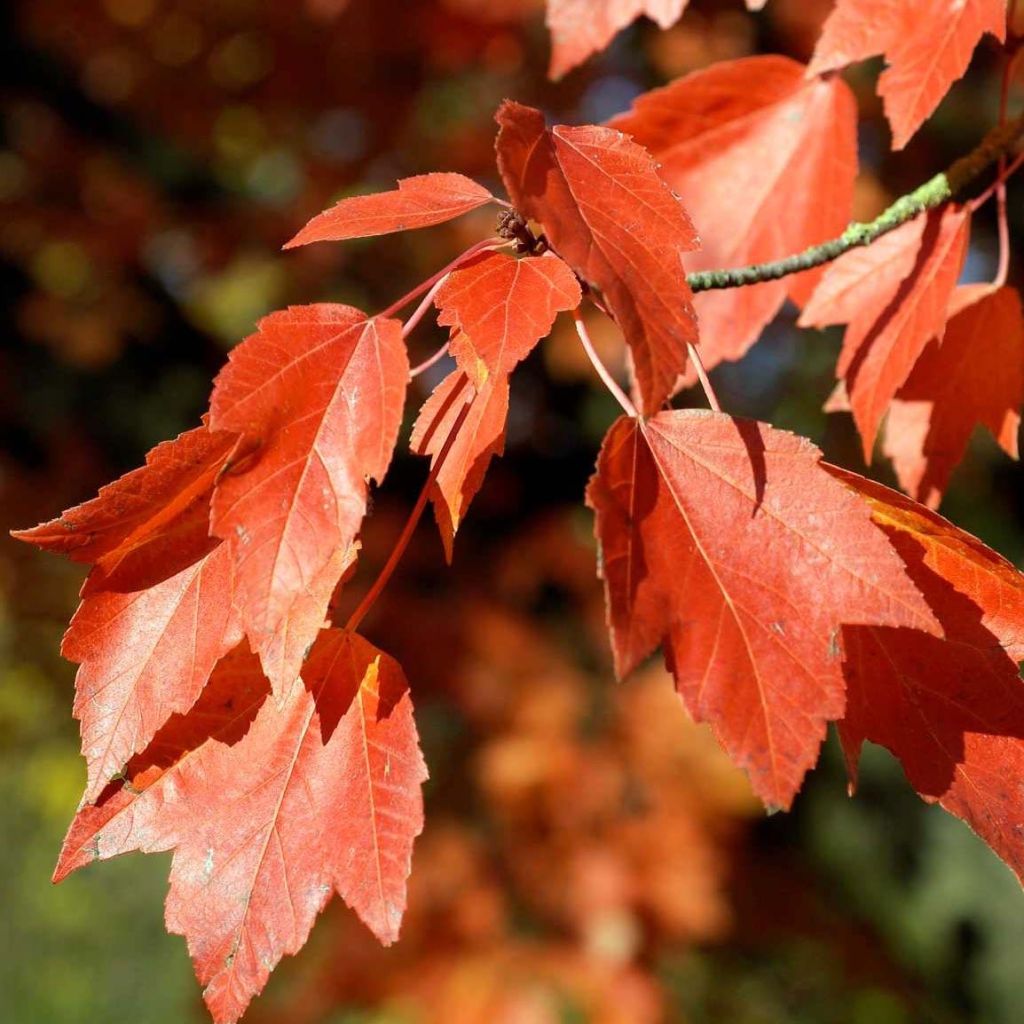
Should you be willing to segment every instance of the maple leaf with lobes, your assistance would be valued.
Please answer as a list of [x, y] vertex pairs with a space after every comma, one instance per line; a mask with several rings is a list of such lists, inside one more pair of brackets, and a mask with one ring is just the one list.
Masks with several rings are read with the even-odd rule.
[[861, 436], [865, 461], [870, 461], [880, 421], [893, 398], [904, 384], [930, 340], [943, 337], [949, 301], [965, 258], [970, 226], [969, 209], [951, 206], [916, 217], [866, 247], [851, 250], [832, 262], [799, 319], [801, 327], [848, 323], [837, 367], [837, 377], [845, 381], [849, 404]]
[[932, 341], [893, 401], [887, 419], [883, 452], [892, 459], [900, 486], [918, 500], [937, 507], [954, 469], [963, 457], [975, 424], [985, 424], [1007, 454], [1017, 459], [1021, 407], [1024, 402], [1024, 321], [1019, 294], [1013, 288], [971, 284], [956, 289], [948, 313], [949, 319], [941, 341]]
[[168, 929], [185, 935], [207, 1005], [218, 1024], [235, 1023], [283, 955], [300, 950], [316, 917], [336, 890], [385, 945], [395, 941], [404, 907], [413, 841], [423, 827], [421, 786], [427, 775], [419, 748], [406, 681], [398, 664], [356, 634], [333, 629], [320, 635], [303, 669], [303, 684], [294, 685], [281, 703], [263, 698], [267, 687], [255, 660], [240, 652], [211, 686], [210, 698], [173, 722], [155, 742], [155, 758], [137, 760], [135, 781], [111, 792], [98, 806], [82, 808], [71, 827], [57, 871], [58, 878], [95, 857], [109, 857], [136, 849], [149, 852], [174, 849], [166, 911]]
[[758, 423], [707, 411], [665, 411], [644, 423], [621, 417], [606, 435], [586, 500], [594, 508], [617, 675], [627, 675], [661, 643], [684, 703], [695, 720], [708, 721], [731, 758], [748, 772], [755, 792], [768, 805], [788, 809], [808, 769], [815, 763], [828, 721], [841, 718], [845, 705], [840, 632], [846, 623], [898, 624], [933, 632], [935, 621], [864, 504], [822, 470], [819, 451], [808, 441]]
[[253, 453], [236, 471], [221, 477], [213, 497], [212, 531], [232, 545], [237, 592], [246, 634], [261, 658], [275, 691], [281, 693], [294, 682], [305, 653], [323, 625], [330, 596], [354, 553], [354, 545], [366, 508], [368, 479], [380, 482], [388, 468], [401, 420], [409, 371], [401, 325], [396, 319], [372, 318], [349, 306], [323, 304], [290, 308], [263, 318], [256, 333], [233, 349], [227, 366], [218, 374], [211, 402], [211, 424], [240, 434]]
[[434, 299], [440, 312], [438, 324], [453, 328], [449, 349], [459, 367], [477, 384], [483, 384], [488, 376], [510, 373], [550, 331], [557, 312], [575, 309], [582, 300], [581, 288], [572, 272], [561, 259], [551, 253], [539, 257], [527, 256], [519, 259], [491, 251], [457, 268], [448, 276]]
[[697, 343], [697, 326], [682, 257], [699, 245], [692, 225], [679, 200], [659, 176], [651, 154], [615, 129], [594, 126], [546, 128], [541, 112], [507, 100], [498, 111], [497, 159], [502, 178], [518, 212], [541, 223], [553, 250], [587, 283], [598, 288], [632, 352], [642, 412], [654, 413], [672, 392], [687, 362], [687, 344]]
[[[848, 86], [836, 76], [828, 80], [808, 79], [803, 65], [782, 56], [758, 56], [717, 63], [639, 97], [628, 112], [612, 119], [608, 125], [629, 134], [658, 161], [660, 175], [683, 199], [702, 241], [701, 250], [688, 257], [688, 269], [695, 271], [741, 266], [785, 257], [840, 234], [850, 219], [856, 171], [856, 103]], [[701, 327], [701, 358], [706, 367], [742, 357], [777, 313], [787, 297], [802, 305], [823, 271], [816, 270], [738, 289], [706, 291], [695, 296], [694, 303]]]
[[810, 73], [820, 74], [841, 68], [848, 64], [884, 53], [888, 66], [879, 78], [878, 91], [883, 98], [885, 112], [893, 131], [893, 149], [902, 149], [938, 105], [952, 84], [965, 73], [973, 52], [983, 34], [990, 33], [1002, 43], [1006, 34], [1006, 0], [959, 0], [955, 4], [939, 0], [839, 0], [825, 24], [810, 65]]
[[922, 797], [966, 821], [1024, 881], [1024, 794], [1019, 781], [1024, 770], [1024, 690], [1016, 663], [1024, 656], [1024, 576], [999, 555], [936, 514], [890, 489], [831, 466], [827, 469], [868, 502], [875, 522], [884, 530], [943, 628], [943, 640], [912, 629], [865, 626], [844, 627], [845, 673], [848, 685], [848, 708], [838, 728], [853, 780], [864, 739], [887, 747], [901, 762], [909, 780]]

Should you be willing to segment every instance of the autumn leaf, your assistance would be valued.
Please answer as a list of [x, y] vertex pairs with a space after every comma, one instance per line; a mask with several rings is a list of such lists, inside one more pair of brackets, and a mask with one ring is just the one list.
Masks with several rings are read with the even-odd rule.
[[[660, 174], [683, 199], [702, 241], [702, 250], [687, 259], [688, 269], [696, 271], [732, 267], [782, 258], [839, 235], [850, 220], [856, 171], [856, 104], [850, 89], [838, 76], [825, 80], [807, 77], [803, 65], [782, 56], [758, 56], [718, 63], [639, 97], [628, 112], [611, 120], [608, 125], [629, 134], [660, 163]], [[707, 291], [694, 297], [701, 330], [701, 356], [706, 367], [741, 357], [776, 315], [787, 297], [802, 305], [822, 272], [812, 271], [739, 289]]]
[[909, 377], [914, 366], [930, 341], [943, 336], [948, 304], [965, 258], [970, 225], [970, 212], [965, 208], [950, 206], [913, 219], [864, 248], [852, 249], [831, 264], [798, 320], [802, 327], [848, 323], [837, 368], [837, 377], [845, 381], [849, 403], [862, 439], [865, 460], [870, 460], [880, 421], [893, 398]]
[[198, 698], [218, 660], [241, 640], [241, 627], [234, 599], [233, 570], [229, 547], [222, 545], [170, 578], [136, 592], [101, 591], [85, 594], [63, 641], [62, 655], [81, 665], [77, 675], [74, 714], [81, 722], [82, 748], [90, 776], [84, 798], [92, 801], [133, 755], [144, 749], [172, 713], [186, 712]]
[[913, 497], [933, 507], [938, 505], [954, 470], [963, 457], [976, 423], [987, 427], [1007, 454], [1017, 459], [1021, 407], [1024, 402], [1024, 322], [1019, 295], [1014, 288], [972, 285], [957, 288], [948, 312], [949, 318], [942, 341], [931, 341], [891, 406], [887, 420], [883, 452], [892, 459], [900, 486]]
[[686, 345], [697, 341], [697, 327], [682, 259], [698, 245], [693, 227], [678, 200], [661, 178], [650, 155], [618, 130], [596, 126], [545, 128], [543, 115], [538, 111], [506, 100], [496, 116], [500, 127], [497, 143], [498, 166], [517, 211], [543, 225], [548, 242], [582, 279], [598, 289], [631, 348], [643, 412], [654, 413], [671, 393], [686, 364]]
[[435, 466], [465, 407], [469, 406], [455, 439], [447, 449], [443, 463], [430, 489], [436, 519], [448, 562], [452, 559], [454, 538], [472, 499], [480, 489], [492, 458], [503, 454], [509, 402], [509, 386], [507, 374], [490, 375], [478, 388], [471, 384], [462, 371], [456, 370], [443, 380], [424, 403], [413, 429], [410, 446], [415, 453], [431, 456], [431, 465]]
[[709, 722], [731, 758], [748, 772], [755, 792], [769, 805], [788, 808], [806, 772], [816, 761], [827, 721], [841, 718], [845, 707], [840, 631], [846, 623], [904, 625], [931, 631], [934, 619], [862, 503], [820, 469], [820, 453], [810, 442], [762, 424], [691, 409], [661, 413], [644, 424], [621, 417], [607, 434], [586, 499], [595, 512], [617, 675], [626, 676], [661, 643], [685, 705], [696, 720]]
[[849, 693], [847, 713], [838, 727], [853, 780], [864, 740], [886, 746], [901, 762], [909, 780], [925, 801], [937, 803], [967, 822], [1024, 881], [1024, 842], [1019, 825], [1024, 816], [1024, 795], [1018, 782], [1024, 769], [1024, 691], [1016, 662], [1024, 656], [1024, 577], [1002, 557], [934, 513], [895, 492], [832, 466], [829, 470], [868, 501], [874, 521], [884, 530], [943, 628], [944, 640], [908, 628], [844, 627], [845, 667]]
[[[296, 953], [305, 942], [316, 917], [336, 890], [384, 944], [396, 940], [402, 915], [413, 841], [422, 829], [421, 784], [426, 779], [405, 678], [398, 664], [355, 634], [334, 630], [321, 634], [302, 672], [305, 685], [292, 687], [282, 704], [263, 700], [246, 730], [240, 727], [252, 709], [222, 703], [204, 707], [201, 727], [185, 718], [169, 724], [176, 732], [160, 738], [159, 759], [140, 792], [122, 789], [106, 799], [114, 812], [84, 809], [72, 827], [58, 873], [65, 873], [82, 863], [81, 851], [101, 815], [107, 820], [93, 836], [95, 857], [107, 857], [133, 849], [151, 852], [174, 849], [166, 916], [169, 930], [185, 935], [209, 1010], [218, 1024], [237, 1021], [283, 955]], [[161, 775], [156, 772], [179, 737], [187, 745]]]
[[390, 461], [401, 420], [409, 369], [399, 321], [370, 318], [350, 306], [313, 304], [275, 313], [260, 322], [259, 330], [235, 348], [216, 381], [211, 403], [211, 424], [239, 433], [253, 450], [249, 459], [219, 481], [213, 498], [212, 531], [230, 543], [235, 563], [236, 589], [245, 629], [278, 695], [295, 681], [303, 655], [322, 625], [331, 594], [353, 554], [353, 548], [366, 508], [368, 479], [380, 482]]
[[111, 586], [133, 589], [146, 585], [144, 581], [164, 579], [206, 553], [208, 534], [208, 507], [214, 483], [238, 438], [230, 432], [212, 432], [203, 425], [157, 446], [147, 455], [146, 464], [102, 488], [96, 497], [63, 513], [59, 518], [30, 529], [12, 532], [12, 536], [51, 552], [63, 554], [75, 561], [97, 565], [93, 586], [101, 575]]
[[967, 0], [951, 6], [938, 0], [839, 0], [825, 24], [809, 68], [811, 74], [822, 74], [883, 53], [888, 66], [879, 78], [878, 88], [893, 132], [893, 149], [902, 149], [942, 100], [952, 84], [962, 76], [982, 35], [989, 32], [1002, 42], [1006, 32], [1006, 0]]
[[665, 29], [677, 22], [687, 5], [688, 0], [548, 0], [546, 21], [551, 34], [552, 52], [548, 77], [558, 79], [595, 53], [604, 49], [618, 32], [643, 14]]
[[103, 860], [148, 846], [150, 836], [159, 831], [165, 795], [173, 789], [176, 772], [209, 740], [233, 746], [247, 731], [270, 689], [257, 658], [241, 644], [222, 659], [214, 669], [200, 698], [184, 713], [173, 714], [157, 732], [145, 750], [128, 761], [122, 777], [110, 783], [95, 801], [83, 803], [69, 827], [52, 880], [58, 883], [74, 871], [97, 860]]
[[171, 715], [187, 711], [199, 696], [218, 660], [240, 641], [241, 627], [235, 600], [233, 567], [227, 548], [209, 534], [209, 507], [213, 487], [238, 439], [232, 434], [211, 432], [203, 426], [155, 447], [145, 465], [101, 489], [97, 497], [65, 512], [60, 518], [14, 535], [48, 550], [63, 552], [75, 560], [95, 563], [82, 589], [82, 600], [63, 641], [62, 654], [78, 664], [74, 715], [81, 721], [82, 751], [89, 769], [85, 800], [92, 800], [133, 755], [144, 749]]
[[337, 241], [384, 234], [440, 224], [495, 200], [491, 193], [470, 179], [456, 173], [432, 173], [399, 180], [397, 190], [347, 198], [315, 217], [283, 247], [288, 249], [319, 241]]
[[438, 323], [453, 328], [450, 350], [458, 365], [476, 385], [483, 385], [489, 375], [508, 374], [550, 331], [558, 312], [576, 308], [582, 300], [579, 284], [565, 263], [553, 255], [516, 259], [506, 254], [491, 251], [452, 271], [434, 299], [440, 311]]

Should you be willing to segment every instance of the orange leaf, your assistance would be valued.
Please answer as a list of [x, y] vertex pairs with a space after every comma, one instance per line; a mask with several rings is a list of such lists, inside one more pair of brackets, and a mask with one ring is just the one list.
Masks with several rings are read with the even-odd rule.
[[999, 555], [937, 515], [897, 493], [844, 471], [830, 470], [869, 501], [875, 522], [885, 530], [942, 626], [945, 640], [910, 629], [843, 627], [849, 697], [847, 712], [839, 728], [852, 779], [864, 739], [886, 746], [901, 761], [910, 782], [922, 797], [966, 821], [1024, 881], [1024, 838], [1018, 825], [1024, 817], [1024, 792], [1018, 782], [1024, 769], [1024, 691], [1016, 664], [1024, 654], [1024, 577]]
[[353, 547], [366, 509], [368, 480], [381, 481], [390, 461], [401, 420], [409, 369], [399, 321], [367, 317], [351, 306], [311, 305], [274, 313], [260, 322], [259, 330], [232, 351], [228, 365], [219, 373], [211, 401], [211, 423], [242, 434], [255, 453], [238, 471], [221, 477], [213, 498], [213, 531], [231, 544], [235, 564], [237, 593], [245, 630], [278, 696], [294, 682], [304, 653], [321, 628], [332, 591], [353, 556]]
[[479, 386], [490, 375], [508, 374], [550, 331], [558, 312], [576, 308], [582, 300], [580, 288], [571, 270], [556, 256], [516, 258], [492, 251], [453, 271], [436, 295], [436, 303], [440, 311], [439, 324], [454, 328], [450, 351], [460, 368]]
[[[127, 560], [137, 568], [134, 574], [121, 568], [118, 577], [152, 575], [152, 564], [174, 560], [181, 569], [195, 558], [181, 559], [183, 546], [201, 558], [209, 531], [206, 525], [211, 488], [238, 438], [233, 433], [213, 432], [202, 426], [160, 444], [147, 455], [146, 464], [100, 489], [96, 497], [63, 513], [60, 517], [30, 529], [12, 532], [12, 536], [52, 552], [63, 554], [77, 562], [96, 563], [106, 576]], [[191, 534], [190, 540], [183, 543], [182, 532]]]
[[697, 341], [697, 327], [682, 259], [698, 245], [693, 227], [678, 200], [659, 176], [652, 157], [618, 130], [594, 126], [545, 128], [541, 112], [506, 100], [499, 110], [498, 166], [516, 208], [521, 213], [542, 223], [549, 243], [580, 277], [599, 289], [631, 349], [644, 413], [654, 413], [671, 393], [686, 364], [686, 345]]
[[551, 34], [552, 53], [549, 71], [549, 78], [558, 79], [595, 53], [603, 50], [620, 30], [642, 15], [646, 15], [665, 29], [679, 20], [689, 0], [548, 0], [546, 21]]
[[[702, 250], [687, 260], [691, 271], [733, 267], [785, 257], [840, 234], [850, 219], [856, 170], [856, 105], [850, 89], [841, 79], [807, 79], [803, 65], [781, 56], [758, 56], [714, 64], [636, 99], [630, 112], [614, 118], [609, 125], [629, 134], [658, 160], [661, 176], [681, 196], [702, 240]], [[694, 298], [702, 335], [701, 355], [706, 366], [742, 357], [777, 313], [788, 295], [799, 304], [805, 301], [822, 271], [814, 271], [738, 289], [702, 292]]]
[[457, 370], [440, 382], [423, 406], [412, 431], [410, 446], [417, 454], [430, 455], [433, 466], [465, 406], [469, 402], [470, 408], [431, 488], [431, 497], [447, 560], [451, 561], [455, 534], [473, 498], [480, 489], [492, 457], [503, 454], [509, 399], [508, 377], [504, 374], [490, 376], [478, 389], [471, 385], [461, 371]]
[[828, 721], [840, 718], [845, 706], [839, 631], [849, 622], [934, 628], [931, 614], [884, 537], [871, 522], [868, 508], [820, 469], [820, 452], [808, 441], [761, 424], [705, 411], [663, 411], [644, 425], [621, 417], [607, 434], [586, 498], [595, 510], [617, 674], [624, 676], [661, 644], [683, 700], [695, 720], [709, 721], [729, 755], [748, 772], [755, 792], [769, 805], [788, 808], [807, 770], [815, 763]]
[[[167, 928], [185, 936], [208, 1007], [218, 1024], [236, 1022], [282, 956], [300, 950], [318, 914], [336, 890], [385, 945], [396, 940], [404, 906], [413, 840], [423, 827], [421, 785], [426, 778], [405, 678], [398, 664], [355, 634], [334, 630], [321, 634], [303, 670], [304, 685], [293, 686], [281, 704], [263, 699], [252, 718], [253, 705], [216, 705], [195, 709], [204, 715], [200, 723], [187, 716], [172, 723], [160, 742], [157, 764], [142, 773], [142, 787], [128, 786], [109, 795], [102, 806], [81, 810], [70, 831], [58, 875], [82, 864], [85, 849], [94, 860], [135, 849], [152, 852], [174, 849], [166, 911]], [[160, 773], [176, 740], [184, 745], [173, 762]], [[240, 669], [252, 676], [251, 661]], [[236, 678], [229, 693], [240, 694]]]
[[850, 406], [862, 438], [865, 459], [869, 461], [881, 418], [929, 342], [944, 333], [947, 307], [965, 258], [971, 217], [966, 208], [952, 206], [915, 218], [864, 248], [851, 250], [831, 264], [799, 320], [801, 326], [820, 326], [848, 322], [836, 375], [845, 381]]
[[343, 199], [333, 207], [316, 216], [283, 247], [287, 249], [319, 241], [337, 241], [378, 235], [436, 225], [496, 200], [487, 190], [470, 179], [455, 173], [432, 173], [399, 180], [397, 190]]
[[951, 5], [938, 0], [839, 0], [822, 30], [809, 70], [815, 75], [884, 53], [888, 66], [880, 77], [878, 86], [893, 133], [893, 149], [902, 149], [944, 97], [952, 84], [964, 74], [981, 36], [987, 32], [1003, 42], [1006, 30], [1006, 0], [967, 0]]
[[933, 507], [938, 505], [954, 470], [963, 457], [975, 424], [984, 424], [1010, 456], [1017, 459], [1021, 407], [1024, 402], [1024, 321], [1019, 294], [1012, 288], [975, 285], [957, 288], [949, 312], [949, 319], [941, 342], [932, 341], [890, 407], [883, 450], [892, 459], [901, 487], [917, 499]]
[[132, 755], [142, 751], [173, 712], [186, 712], [200, 695], [217, 661], [241, 640], [241, 627], [234, 599], [232, 562], [228, 545], [220, 544], [210, 553], [166, 580], [135, 592], [123, 593], [103, 590], [84, 595], [63, 642], [62, 655], [82, 665], [77, 673], [74, 712], [81, 722], [82, 748], [88, 767], [87, 801], [95, 798]]

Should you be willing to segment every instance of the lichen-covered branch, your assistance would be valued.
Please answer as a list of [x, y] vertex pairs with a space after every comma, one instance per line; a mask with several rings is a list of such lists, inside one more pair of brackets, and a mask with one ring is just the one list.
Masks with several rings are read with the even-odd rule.
[[687, 280], [693, 292], [741, 287], [780, 278], [828, 263], [851, 249], [867, 245], [925, 211], [939, 206], [953, 198], [1001, 156], [1013, 150], [1024, 136], [1024, 115], [993, 129], [975, 149], [911, 192], [899, 198], [875, 219], [868, 223], [855, 222], [850, 224], [841, 236], [782, 259], [736, 268], [695, 272], [687, 275]]

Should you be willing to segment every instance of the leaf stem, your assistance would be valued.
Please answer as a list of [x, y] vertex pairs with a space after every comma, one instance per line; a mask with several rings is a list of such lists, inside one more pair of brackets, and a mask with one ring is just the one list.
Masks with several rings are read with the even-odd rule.
[[410, 379], [413, 379], [434, 365], [448, 353], [450, 341], [446, 341], [438, 350], [425, 360], [414, 367], [410, 371]]
[[[878, 238], [926, 211], [939, 206], [952, 199], [994, 162], [1014, 149], [1024, 135], [1024, 114], [992, 129], [975, 149], [911, 192], [900, 197], [872, 222], [852, 222], [841, 236], [782, 259], [736, 268], [696, 272], [686, 275], [692, 292], [742, 287], [780, 278], [828, 263], [851, 249], [869, 245]], [[1015, 169], [1019, 165], [1016, 161], [1010, 166]]]
[[[1010, 259], [1010, 245], [1007, 206], [1007, 193], [1006, 189], [1007, 163], [1005, 154], [999, 156], [996, 190], [997, 224], [999, 258], [994, 283], [998, 287], [1004, 287], [1008, 275]], [[999, 125], [1005, 124], [1007, 119], [1009, 94], [1013, 70], [1019, 51], [1019, 49], [1005, 55], [1000, 91], [999, 110]], [[1014, 0], [1010, 0], [1007, 12], [1008, 24], [1012, 25], [1016, 5]]]
[[687, 342], [688, 353], [692, 361], [710, 407], [714, 412], [722, 412], [721, 406], [718, 400], [697, 348], [692, 343]]
[[471, 408], [471, 403], [466, 401], [461, 409], [443, 446], [440, 450], [420, 493], [416, 503], [387, 561], [374, 582], [362, 599], [345, 624], [345, 630], [355, 631], [392, 576], [410, 541], [429, 499], [431, 489]]
[[638, 416], [637, 410], [629, 398], [614, 379], [596, 353], [585, 324], [577, 308], [573, 313], [574, 323], [583, 348], [603, 383], [627, 415], [637, 420]]
[[402, 336], [405, 340], [419, 323], [429, 308], [435, 296], [450, 275], [446, 273], [434, 282], [425, 295], [419, 305], [402, 327]]
[[382, 317], [390, 317], [431, 288], [442, 278], [475, 255], [485, 251], [507, 247], [510, 243], [499, 237], [495, 236], [475, 243], [434, 274], [391, 305], [378, 315]]

